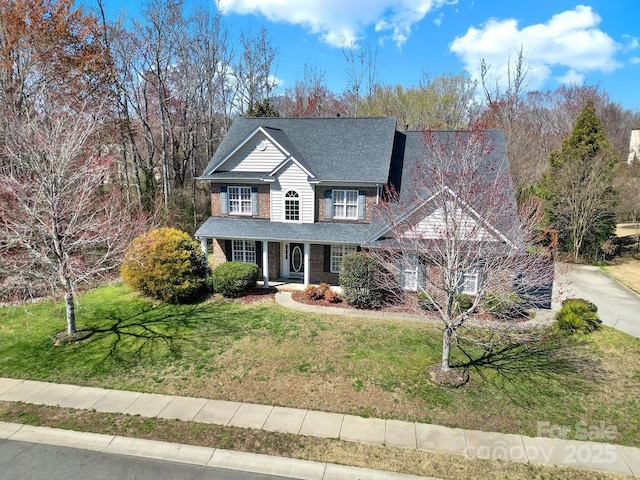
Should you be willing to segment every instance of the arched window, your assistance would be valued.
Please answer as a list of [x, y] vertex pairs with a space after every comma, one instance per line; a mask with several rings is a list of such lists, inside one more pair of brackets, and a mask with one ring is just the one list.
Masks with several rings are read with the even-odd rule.
[[299, 195], [296, 191], [290, 190], [286, 192], [284, 200], [284, 216], [285, 221], [300, 221], [300, 199]]

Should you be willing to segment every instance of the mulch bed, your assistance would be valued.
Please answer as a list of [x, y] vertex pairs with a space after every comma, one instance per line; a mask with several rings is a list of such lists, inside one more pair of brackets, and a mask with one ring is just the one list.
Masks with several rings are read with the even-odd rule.
[[265, 300], [275, 300], [275, 295], [278, 290], [274, 287], [267, 288], [255, 288], [248, 291], [240, 297], [236, 299], [239, 303], [250, 304], [258, 302]]
[[[495, 317], [489, 313], [485, 312], [476, 312], [470, 319], [472, 323], [478, 326], [504, 328], [522, 327], [526, 328], [526, 324], [531, 319], [528, 315], [518, 319], [503, 320]], [[307, 298], [302, 291], [297, 291], [292, 293], [292, 298], [295, 302], [322, 307], [334, 307], [355, 310], [359, 309], [350, 305], [345, 301], [341, 301], [337, 303], [328, 301], [323, 298], [315, 300]], [[398, 304], [396, 305], [391, 305], [378, 309], [379, 312], [416, 314], [419, 313], [412, 309], [410, 305], [404, 304]], [[433, 312], [433, 318], [438, 318], [437, 312]]]
[[[498, 319], [485, 311], [474, 314], [469, 321], [477, 326], [502, 329], [523, 328], [528, 328], [527, 323], [531, 319], [527, 316], [518, 319], [504, 320]], [[235, 300], [244, 304], [252, 304], [267, 300], [275, 301], [275, 295], [278, 290], [274, 287], [265, 288], [255, 288], [250, 290], [240, 297]], [[339, 302], [330, 302], [323, 298], [314, 300], [306, 297], [303, 291], [296, 291], [292, 293], [292, 299], [299, 303], [322, 307], [328, 307], [343, 308], [349, 310], [359, 310], [341, 299]], [[380, 312], [398, 313], [417, 314], [408, 304], [397, 304], [384, 307], [376, 310]], [[437, 313], [434, 313], [434, 318], [437, 318]]]
[[76, 332], [70, 334], [65, 330], [59, 331], [55, 333], [54, 338], [54, 345], [65, 345], [81, 341], [87, 339], [93, 335], [93, 329], [86, 327], [77, 327]]
[[[323, 307], [332, 307], [357, 310], [357, 308], [347, 303], [346, 301], [340, 300], [340, 302], [329, 302], [323, 298], [315, 300], [307, 298], [302, 291], [297, 291], [292, 293], [292, 299], [299, 303]], [[389, 305], [376, 310], [382, 312], [407, 313], [415, 313], [407, 304], [398, 304], [396, 305]]]

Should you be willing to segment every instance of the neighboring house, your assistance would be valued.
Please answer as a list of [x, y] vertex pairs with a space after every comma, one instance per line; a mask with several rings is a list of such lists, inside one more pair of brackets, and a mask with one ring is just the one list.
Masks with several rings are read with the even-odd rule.
[[[386, 186], [393, 184], [401, 193], [400, 202], [410, 197], [412, 167], [424, 152], [422, 132], [397, 132], [395, 117], [376, 118], [237, 118], [199, 179], [210, 183], [212, 216], [195, 232], [206, 252], [211, 240], [215, 266], [228, 260], [257, 263], [264, 283], [280, 278], [299, 279], [306, 285], [324, 282], [337, 284], [341, 260], [344, 256], [374, 243], [387, 232], [371, 218], [374, 207], [382, 198]], [[501, 132], [490, 131], [489, 136], [502, 160], [508, 163], [504, 138]], [[438, 213], [427, 207], [421, 227], [429, 230], [431, 222], [437, 222]], [[418, 266], [415, 272], [403, 272], [403, 287], [416, 286]], [[500, 226], [484, 225], [487, 234], [501, 237]], [[476, 276], [466, 281], [466, 291], [473, 293], [478, 280]], [[515, 199], [509, 178], [507, 197], [514, 200], [506, 208], [515, 210]]]
[[631, 129], [630, 140], [629, 152], [627, 161], [628, 165], [632, 165], [635, 161], [636, 162], [640, 161], [640, 129]]

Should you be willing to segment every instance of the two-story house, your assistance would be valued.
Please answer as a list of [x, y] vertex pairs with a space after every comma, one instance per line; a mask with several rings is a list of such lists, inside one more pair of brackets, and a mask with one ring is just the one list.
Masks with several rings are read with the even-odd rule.
[[[211, 241], [215, 266], [228, 260], [257, 263], [264, 283], [280, 278], [299, 279], [306, 285], [324, 282], [336, 284], [342, 258], [373, 242], [385, 232], [371, 220], [375, 204], [381, 201], [386, 186], [393, 184], [396, 188], [405, 185], [401, 200], [409, 197], [411, 166], [424, 151], [423, 132], [397, 132], [395, 117], [377, 118], [237, 118], [199, 179], [210, 183], [212, 216], [195, 232], [206, 252]], [[493, 139], [506, 162], [506, 150], [502, 133], [494, 132]]]

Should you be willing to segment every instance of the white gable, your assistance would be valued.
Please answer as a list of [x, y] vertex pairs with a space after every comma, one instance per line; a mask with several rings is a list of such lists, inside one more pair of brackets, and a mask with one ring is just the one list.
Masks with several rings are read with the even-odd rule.
[[303, 223], [314, 223], [314, 188], [309, 184], [307, 173], [295, 162], [291, 160], [284, 165], [278, 172], [276, 181], [271, 186], [271, 221], [284, 221], [284, 196], [288, 190], [296, 191], [300, 197], [301, 205], [301, 218]]
[[407, 230], [404, 236], [408, 238], [418, 236], [424, 239], [439, 239], [455, 233], [458, 238], [470, 241], [498, 241], [496, 235], [486, 228], [471, 214], [459, 207], [452, 211], [445, 211], [444, 206], [440, 206], [411, 228]]
[[216, 170], [243, 172], [270, 172], [282, 162], [286, 157], [284, 153], [261, 131], [257, 131], [224, 161]]

